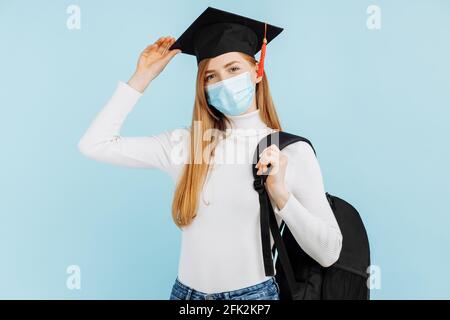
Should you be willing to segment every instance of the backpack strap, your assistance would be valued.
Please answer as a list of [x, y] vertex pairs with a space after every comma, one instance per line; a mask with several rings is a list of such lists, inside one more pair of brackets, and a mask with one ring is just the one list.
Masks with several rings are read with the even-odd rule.
[[[291, 294], [290, 298], [293, 299], [295, 293], [296, 282], [294, 272], [288, 256], [286, 248], [284, 244], [280, 230], [284, 225], [284, 220], [279, 228], [278, 226], [273, 208], [270, 202], [270, 199], [264, 184], [269, 175], [257, 175], [257, 170], [254, 166], [260, 159], [259, 155], [264, 149], [272, 144], [276, 144], [280, 150], [295, 142], [302, 141], [307, 142], [312, 148], [316, 155], [316, 152], [310, 141], [303, 137], [281, 131], [269, 134], [258, 143], [253, 159], [252, 171], [254, 178], [254, 189], [259, 193], [261, 235], [263, 259], [266, 276], [274, 276], [274, 271], [273, 258], [274, 250], [277, 249], [283, 269], [286, 275], [289, 290]], [[270, 244], [270, 232], [272, 233], [275, 246], [272, 251]]]

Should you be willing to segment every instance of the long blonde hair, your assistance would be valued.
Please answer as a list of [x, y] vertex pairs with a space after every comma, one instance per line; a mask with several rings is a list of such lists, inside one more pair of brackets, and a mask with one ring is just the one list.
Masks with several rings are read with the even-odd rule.
[[[199, 196], [212, 161], [209, 161], [214, 154], [215, 148], [219, 140], [217, 136], [211, 136], [211, 141], [205, 138], [205, 132], [210, 132], [210, 129], [215, 129], [224, 134], [226, 130], [226, 121], [230, 121], [223, 114], [208, 107], [204, 89], [205, 75], [206, 68], [210, 59], [205, 59], [199, 62], [196, 83], [196, 93], [191, 125], [189, 160], [184, 167], [180, 178], [177, 184], [172, 203], [172, 216], [173, 220], [178, 227], [188, 226], [195, 218], [198, 207]], [[281, 130], [281, 127], [270, 92], [266, 74], [264, 71], [262, 80], [256, 84], [256, 102], [262, 121], [269, 127], [274, 129]], [[243, 53], [240, 54], [253, 65], [257, 62], [253, 57]], [[199, 156], [201, 161], [198, 162]]]

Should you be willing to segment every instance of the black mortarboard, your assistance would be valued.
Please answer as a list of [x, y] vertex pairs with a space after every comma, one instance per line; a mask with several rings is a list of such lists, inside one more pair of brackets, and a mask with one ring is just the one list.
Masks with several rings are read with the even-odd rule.
[[[205, 58], [211, 58], [229, 52], [235, 51], [242, 52], [254, 57], [257, 52], [263, 47], [264, 37], [267, 44], [282, 32], [283, 28], [278, 27], [235, 14], [210, 7], [208, 7], [187, 29], [176, 41], [169, 49], [179, 49], [186, 54], [195, 55], [197, 59], [197, 64]], [[261, 60], [264, 60], [264, 49], [261, 54], [262, 56]]]

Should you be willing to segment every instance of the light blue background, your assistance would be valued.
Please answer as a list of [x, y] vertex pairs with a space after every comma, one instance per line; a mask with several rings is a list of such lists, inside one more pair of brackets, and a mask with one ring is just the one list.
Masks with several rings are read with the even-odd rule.
[[[8, 1], [0, 0], [0, 95], [1, 113], [0, 292], [0, 298], [117, 299], [167, 299], [177, 272], [180, 234], [169, 216], [173, 185], [169, 176], [157, 171], [117, 167], [96, 162], [82, 156], [77, 149], [78, 140], [109, 98], [119, 81], [127, 81], [133, 72], [140, 51], [161, 36], [170, 35], [177, 37], [208, 5], [263, 20], [286, 29], [268, 46], [266, 68], [274, 100], [285, 130], [309, 137], [316, 147], [327, 191], [347, 200], [359, 210], [369, 233], [373, 263], [381, 268], [381, 289], [372, 291], [372, 299], [450, 299], [450, 282], [448, 273], [450, 233], [449, 197], [450, 75], [450, 2], [445, 0], [347, 1], [48, 1]], [[190, 123], [196, 68], [195, 57], [179, 54], [151, 85], [124, 125], [121, 135], [147, 135]], [[366, 9], [370, 4], [380, 5], [382, 12], [381, 31], [368, 30]], [[66, 288], [66, 267], [73, 264], [81, 266], [81, 291]], [[81, 7], [81, 30], [68, 30], [66, 7], [75, 3]]]

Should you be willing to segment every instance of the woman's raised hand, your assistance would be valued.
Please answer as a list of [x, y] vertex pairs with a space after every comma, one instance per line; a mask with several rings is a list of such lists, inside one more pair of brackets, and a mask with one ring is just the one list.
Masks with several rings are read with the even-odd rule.
[[150, 82], [159, 75], [173, 57], [182, 51], [179, 49], [169, 50], [169, 47], [175, 42], [175, 38], [169, 36], [159, 38], [156, 42], [146, 47], [140, 55], [138, 61], [135, 73], [128, 82], [128, 84], [137, 90], [143, 92]]

